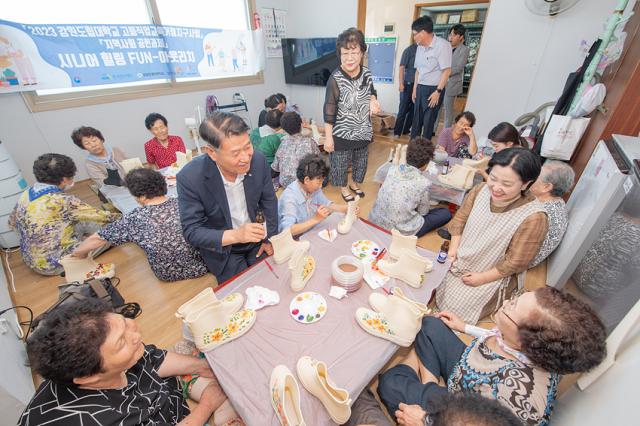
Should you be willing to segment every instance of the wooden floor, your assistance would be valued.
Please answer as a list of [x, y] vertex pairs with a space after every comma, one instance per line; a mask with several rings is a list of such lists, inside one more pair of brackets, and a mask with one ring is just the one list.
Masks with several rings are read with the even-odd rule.
[[[102, 262], [112, 262], [116, 264], [117, 275], [121, 280], [119, 289], [127, 302], [139, 302], [143, 311], [138, 320], [143, 339], [166, 349], [181, 338], [181, 323], [174, 315], [176, 308], [206, 287], [216, 285], [216, 279], [210, 274], [197, 279], [169, 283], [158, 281], [151, 271], [143, 251], [134, 244], [127, 244], [109, 250], [98, 258]], [[45, 277], [31, 271], [23, 262], [19, 253], [11, 253], [7, 259], [15, 280], [16, 292], [12, 294], [15, 304], [30, 306], [37, 316], [57, 300], [57, 286], [65, 281], [60, 277]], [[366, 218], [374, 203], [379, 185], [371, 181], [374, 172], [379, 165], [386, 161], [390, 148], [397, 143], [407, 143], [407, 136], [398, 140], [390, 137], [377, 135], [370, 151], [367, 181], [361, 186], [366, 195], [361, 202], [361, 216]], [[77, 183], [71, 192], [87, 202], [99, 207], [100, 202], [86, 181]], [[434, 231], [419, 239], [419, 245], [430, 250], [437, 251], [443, 241]], [[544, 265], [528, 274], [527, 287], [536, 287], [544, 284], [546, 273]], [[333, 201], [343, 203], [338, 188], [329, 186], [324, 190], [327, 197]], [[21, 321], [28, 320], [21, 311]]]

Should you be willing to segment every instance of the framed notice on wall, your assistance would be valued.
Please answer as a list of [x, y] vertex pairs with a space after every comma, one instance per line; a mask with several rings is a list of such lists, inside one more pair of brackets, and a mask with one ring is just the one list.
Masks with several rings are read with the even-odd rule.
[[272, 8], [261, 8], [260, 18], [264, 34], [266, 55], [268, 57], [282, 57], [282, 50], [281, 39], [286, 37], [286, 26], [285, 21], [286, 15], [286, 11]]
[[374, 82], [385, 83], [393, 83], [395, 58], [397, 37], [379, 37], [377, 38], [366, 38], [368, 61], [367, 65], [372, 74]]

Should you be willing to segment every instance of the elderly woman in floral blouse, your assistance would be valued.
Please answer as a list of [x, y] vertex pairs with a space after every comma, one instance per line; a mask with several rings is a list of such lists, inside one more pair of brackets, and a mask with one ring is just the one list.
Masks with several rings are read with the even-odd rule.
[[416, 137], [410, 141], [407, 150], [407, 164], [390, 167], [386, 178], [378, 193], [375, 203], [369, 215], [369, 220], [386, 229], [396, 229], [406, 235], [414, 235], [421, 237], [430, 231], [447, 223], [452, 217], [450, 211], [445, 208], [438, 208], [430, 210], [429, 190], [431, 185], [430, 181], [422, 174], [429, 162], [433, 158], [434, 148], [430, 141], [421, 137]]
[[117, 219], [120, 215], [96, 209], [72, 195], [63, 192], [73, 186], [76, 167], [72, 159], [62, 154], [44, 154], [34, 162], [33, 171], [37, 182], [23, 193], [10, 216], [8, 224], [20, 234], [20, 247], [24, 262], [35, 272], [45, 275], [58, 275], [64, 270], [59, 262], [61, 258], [71, 253], [80, 242], [81, 238], [96, 231], [102, 226]]
[[561, 161], [549, 160], [542, 166], [540, 176], [531, 187], [530, 191], [541, 202], [548, 217], [549, 227], [547, 234], [538, 253], [529, 267], [534, 267], [546, 259], [558, 246], [561, 242], [568, 225], [568, 213], [566, 204], [562, 198], [572, 187], [575, 179], [575, 171], [567, 164]]
[[[426, 316], [414, 343], [415, 347], [403, 361], [380, 376], [378, 392], [388, 411], [405, 425], [423, 425], [427, 414], [441, 395], [448, 393], [474, 393], [496, 400], [508, 408], [526, 425], [548, 425], [561, 375], [587, 371], [598, 365], [606, 355], [606, 332], [604, 326], [591, 307], [572, 296], [550, 287], [544, 287], [505, 302], [493, 317], [497, 328], [488, 330], [466, 324], [456, 315], [450, 312], [440, 312], [436, 317]], [[464, 333], [477, 337], [467, 347], [454, 332]], [[439, 379], [444, 379], [446, 386], [439, 385]]]

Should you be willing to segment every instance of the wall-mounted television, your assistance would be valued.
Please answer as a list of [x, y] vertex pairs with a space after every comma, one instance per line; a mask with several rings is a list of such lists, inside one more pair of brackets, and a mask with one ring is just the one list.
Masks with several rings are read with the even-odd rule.
[[283, 61], [285, 76], [285, 83], [292, 84], [326, 86], [328, 79], [333, 71], [339, 66], [339, 62], [336, 52], [336, 38], [282, 38]]

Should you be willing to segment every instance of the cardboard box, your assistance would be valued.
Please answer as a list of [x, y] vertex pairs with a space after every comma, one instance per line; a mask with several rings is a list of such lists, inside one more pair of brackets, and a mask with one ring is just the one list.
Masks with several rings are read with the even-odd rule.
[[373, 132], [385, 135], [391, 130], [392, 131], [395, 125], [396, 118], [395, 115], [388, 113], [382, 112], [377, 114], [372, 115], [372, 122]]

